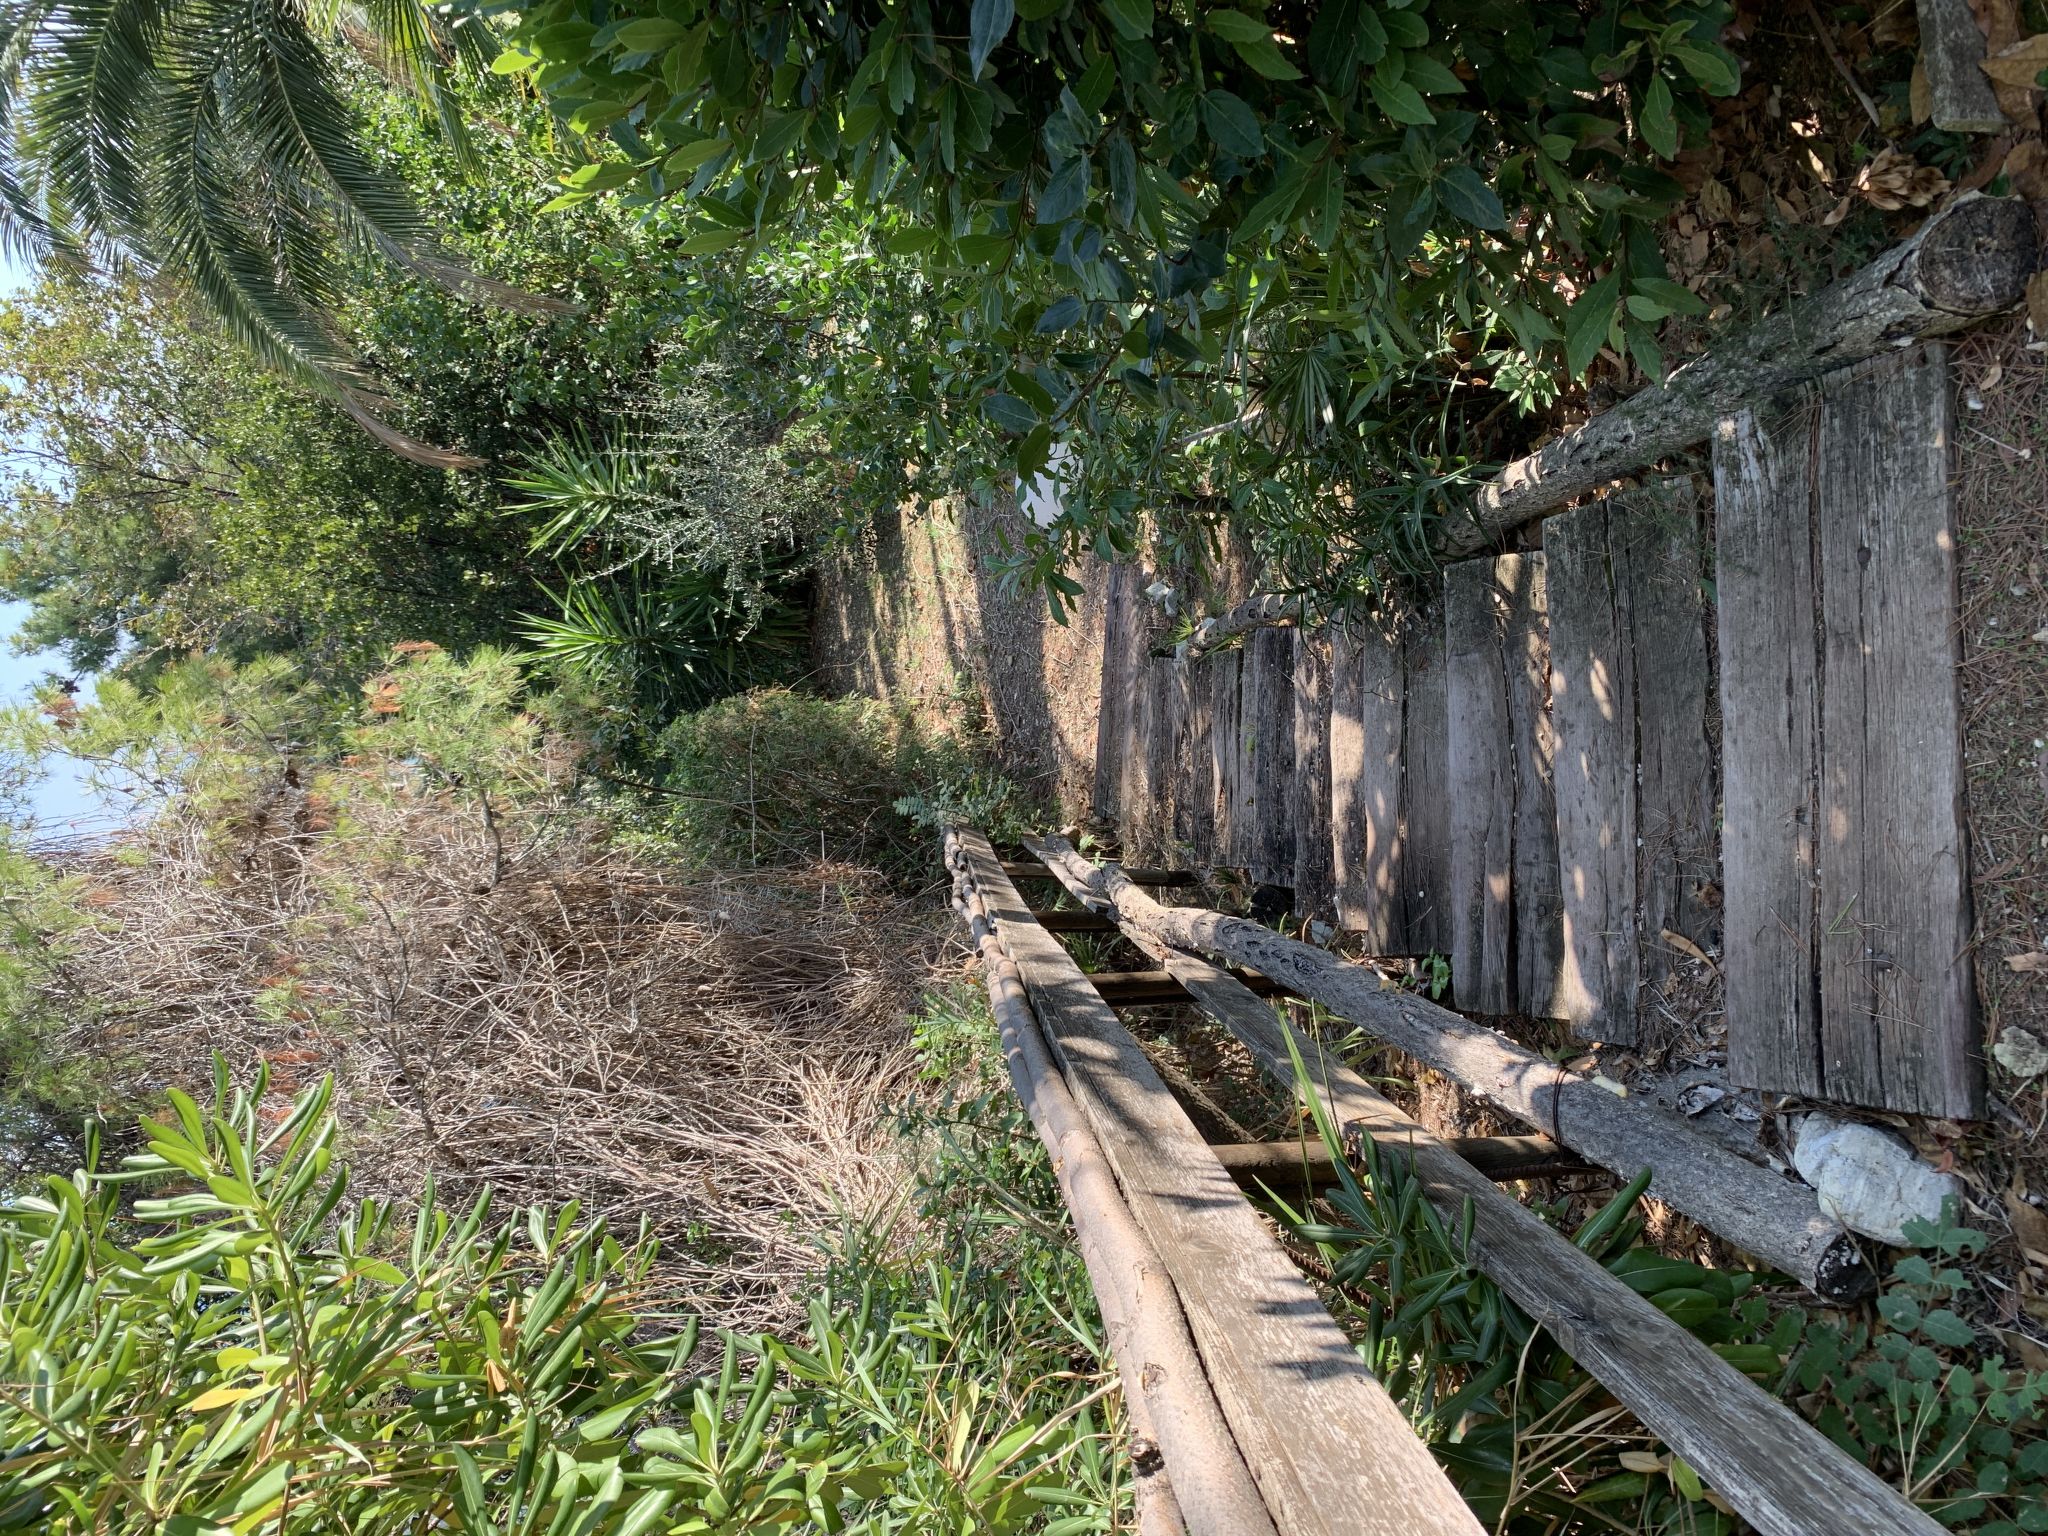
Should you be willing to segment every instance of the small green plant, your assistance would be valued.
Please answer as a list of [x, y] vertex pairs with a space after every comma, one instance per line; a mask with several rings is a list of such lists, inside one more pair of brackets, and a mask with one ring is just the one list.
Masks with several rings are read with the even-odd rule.
[[[486, 1189], [460, 1211], [427, 1194], [410, 1222], [381, 1201], [350, 1206], [327, 1083], [286, 1106], [261, 1075], [241, 1093], [218, 1062], [210, 1108], [174, 1091], [165, 1117], [141, 1123], [145, 1149], [100, 1172], [95, 1132], [82, 1168], [0, 1212], [0, 1514], [0, 1530], [163, 1536], [451, 1531], [636, 1536], [812, 1529], [884, 1533], [1108, 1532], [1123, 1496], [1108, 1442], [1110, 1390], [1079, 1264], [1061, 1232], [1023, 1202], [1043, 1195], [1049, 1172], [1005, 1168], [1007, 1202], [992, 1230], [956, 1218], [917, 1263], [893, 1259], [870, 1232], [811, 1307], [808, 1339], [700, 1338], [697, 1323], [642, 1308], [659, 1256], [646, 1238], [621, 1243], [572, 1207], [501, 1219]], [[957, 1212], [977, 1188], [945, 1160], [927, 1204]], [[976, 1147], [991, 1168], [1014, 1156], [996, 1134]]]

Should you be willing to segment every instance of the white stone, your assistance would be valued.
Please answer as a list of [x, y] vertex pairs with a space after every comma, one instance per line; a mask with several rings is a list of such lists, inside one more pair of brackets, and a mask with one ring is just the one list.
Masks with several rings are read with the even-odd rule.
[[1903, 1140], [1871, 1126], [1815, 1113], [1804, 1117], [1794, 1152], [1794, 1168], [1817, 1192], [1821, 1209], [1852, 1231], [1897, 1247], [1907, 1244], [1903, 1225], [1916, 1217], [1939, 1222], [1944, 1198], [1961, 1195], [1960, 1182], [1929, 1167]]

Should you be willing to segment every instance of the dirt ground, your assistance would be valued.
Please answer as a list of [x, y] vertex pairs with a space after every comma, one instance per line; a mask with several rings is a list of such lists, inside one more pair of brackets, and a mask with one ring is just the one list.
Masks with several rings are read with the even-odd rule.
[[879, 521], [867, 545], [833, 558], [819, 574], [813, 633], [814, 662], [820, 684], [832, 691], [860, 692], [898, 702], [956, 730], [984, 732], [1004, 773], [1063, 821], [1087, 816], [1092, 789], [1099, 708], [1106, 568], [1092, 559], [1072, 573], [1085, 587], [1065, 625], [1053, 622], [1042, 593], [1006, 591], [991, 563], [1029, 524], [1007, 497], [991, 507], [949, 502], [898, 509]]

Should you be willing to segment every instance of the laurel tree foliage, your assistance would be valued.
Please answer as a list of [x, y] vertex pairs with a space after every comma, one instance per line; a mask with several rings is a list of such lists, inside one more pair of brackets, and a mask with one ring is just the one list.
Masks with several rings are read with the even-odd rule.
[[914, 302], [885, 328], [823, 316], [810, 330], [839, 383], [818, 402], [825, 430], [864, 440], [879, 410], [932, 418], [923, 463], [954, 482], [1054, 473], [1065, 512], [1013, 555], [1015, 572], [1059, 590], [1061, 565], [1088, 542], [1125, 550], [1147, 516], [1200, 529], [1231, 520], [1285, 569], [1347, 576], [1416, 557], [1446, 489], [1471, 457], [1515, 443], [1478, 427], [1546, 404], [1605, 348], [1658, 375], [1657, 323], [1699, 301], [1668, 276], [1654, 233], [1680, 190], [1665, 167], [1706, 120], [1702, 96], [1738, 88], [1737, 62], [1718, 42], [1725, 4], [1374, 0], [1232, 5], [1146, 0], [832, 0], [769, 6], [726, 0], [546, 0], [507, 13], [512, 45], [492, 67], [526, 79], [603, 152], [565, 176], [556, 207], [610, 195], [638, 205], [707, 271], [730, 270], [861, 224], [867, 255], [841, 254], [849, 281], [893, 260], [913, 273]]

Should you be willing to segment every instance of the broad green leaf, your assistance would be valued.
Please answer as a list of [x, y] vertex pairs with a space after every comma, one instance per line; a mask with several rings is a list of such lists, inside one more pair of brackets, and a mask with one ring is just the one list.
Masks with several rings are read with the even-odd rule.
[[1086, 157], [1076, 157], [1056, 169], [1035, 201], [1033, 213], [1034, 221], [1041, 225], [1061, 223], [1077, 214], [1086, 205], [1090, 178], [1090, 168]]
[[1671, 87], [1660, 73], [1653, 78], [1644, 96], [1638, 118], [1638, 125], [1644, 139], [1657, 154], [1666, 160], [1676, 158], [1679, 146], [1679, 131], [1674, 115], [1674, 101]]
[[618, 48], [627, 52], [658, 52], [667, 48], [682, 37], [686, 29], [681, 23], [659, 16], [630, 21], [620, 28], [615, 40]]
[[1574, 378], [1582, 376], [1607, 340], [1620, 297], [1620, 273], [1612, 271], [1592, 285], [1575, 301], [1566, 318], [1565, 335], [1568, 372]]
[[970, 76], [979, 77], [990, 55], [1007, 37], [1015, 18], [1014, 0], [974, 0], [970, 12], [969, 54]]
[[1398, 123], [1420, 126], [1433, 124], [1437, 119], [1416, 89], [1404, 80], [1390, 85], [1376, 75], [1369, 82], [1369, 90], [1374, 101], [1387, 116]]
[[1081, 299], [1073, 295], [1067, 295], [1057, 300], [1046, 308], [1037, 321], [1034, 330], [1040, 334], [1053, 334], [1071, 327], [1080, 321], [1084, 313], [1084, 306]]
[[535, 67], [540, 61], [537, 55], [514, 47], [501, 53], [491, 63], [491, 73], [498, 75], [511, 75], [525, 72]]
[[1732, 55], [1722, 48], [1689, 42], [1679, 42], [1668, 46], [1667, 53], [1681, 62], [1693, 79], [1714, 95], [1728, 96], [1734, 94], [1740, 89], [1740, 70]]
[[1227, 41], [1245, 62], [1261, 75], [1269, 79], [1288, 80], [1301, 78], [1300, 71], [1280, 52], [1270, 27], [1243, 12], [1231, 9], [1210, 10], [1206, 18], [1209, 29]]
[[1365, 0], [1333, 0], [1318, 7], [1304, 47], [1312, 73], [1323, 85], [1347, 90], [1354, 72], [1361, 66], [1375, 65], [1386, 53], [1388, 38], [1381, 21]]
[[1479, 228], [1491, 230], [1506, 227], [1506, 216], [1499, 197], [1471, 166], [1459, 165], [1451, 168], [1436, 182], [1438, 200], [1453, 215]]
[[731, 248], [748, 238], [748, 231], [731, 229], [708, 229], [694, 233], [679, 243], [676, 250], [685, 255], [706, 255], [715, 254]]
[[678, 176], [694, 170], [728, 150], [731, 146], [724, 137], [714, 137], [686, 144], [671, 153], [663, 163], [664, 173], [674, 176]]
[[1407, 50], [1420, 49], [1428, 43], [1430, 34], [1426, 20], [1412, 10], [1390, 9], [1379, 18], [1392, 47]]
[[1003, 431], [1015, 435], [1027, 433], [1040, 424], [1039, 414], [1017, 396], [1005, 393], [997, 393], [986, 397], [982, 403], [983, 415], [994, 425]]
[[1227, 154], [1239, 160], [1251, 160], [1265, 154], [1265, 141], [1257, 115], [1243, 99], [1229, 91], [1215, 89], [1202, 97], [1204, 119], [1213, 142]]
[[1704, 300], [1683, 285], [1665, 278], [1651, 277], [1637, 277], [1630, 280], [1633, 291], [1657, 304], [1667, 314], [1698, 315], [1708, 311]]
[[1154, 21], [1154, 0], [1103, 0], [1103, 8], [1118, 33], [1128, 39], [1135, 40], [1150, 36]]

